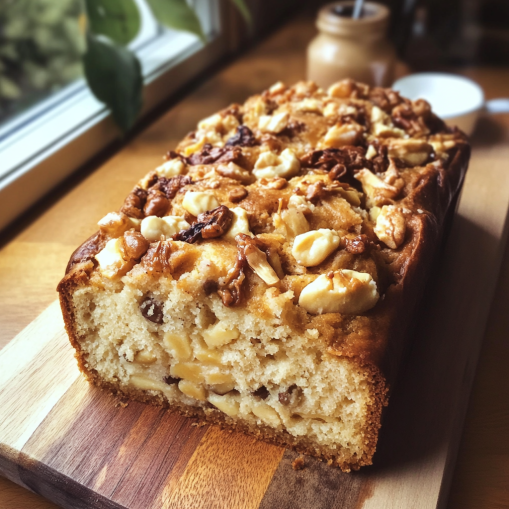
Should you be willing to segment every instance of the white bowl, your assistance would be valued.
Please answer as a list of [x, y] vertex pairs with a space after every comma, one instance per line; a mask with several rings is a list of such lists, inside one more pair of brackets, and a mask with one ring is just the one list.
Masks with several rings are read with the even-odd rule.
[[468, 135], [472, 134], [478, 117], [485, 105], [485, 100], [482, 88], [476, 83], [470, 79], [455, 75], [443, 73], [418, 73], [401, 78], [391, 86], [403, 96], [413, 100], [421, 98], [427, 100], [431, 105], [434, 112], [451, 126], [455, 125]]

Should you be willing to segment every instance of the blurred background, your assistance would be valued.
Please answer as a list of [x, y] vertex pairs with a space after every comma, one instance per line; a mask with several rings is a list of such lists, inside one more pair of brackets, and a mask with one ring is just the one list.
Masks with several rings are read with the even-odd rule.
[[[80, 56], [84, 49], [83, 35], [80, 30], [81, 0], [0, 0], [0, 125], [81, 77], [82, 71]], [[465, 66], [484, 64], [505, 66], [509, 64], [509, 2], [504, 0], [379, 0], [390, 8], [392, 14], [389, 36], [396, 46], [399, 58], [416, 71], [434, 69], [449, 66]], [[249, 1], [254, 27], [251, 37], [256, 39], [298, 10], [303, 8], [311, 17], [323, 2], [276, 0]]]

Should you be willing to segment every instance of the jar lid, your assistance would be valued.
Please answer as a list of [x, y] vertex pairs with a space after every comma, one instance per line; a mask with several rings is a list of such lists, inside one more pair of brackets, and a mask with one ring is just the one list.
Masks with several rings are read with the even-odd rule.
[[385, 32], [388, 24], [390, 12], [386, 6], [375, 2], [365, 2], [360, 17], [355, 19], [352, 17], [355, 0], [345, 0], [347, 1], [336, 2], [325, 5], [318, 13], [317, 26], [320, 31], [335, 35], [356, 36], [361, 37], [368, 33], [372, 33]]

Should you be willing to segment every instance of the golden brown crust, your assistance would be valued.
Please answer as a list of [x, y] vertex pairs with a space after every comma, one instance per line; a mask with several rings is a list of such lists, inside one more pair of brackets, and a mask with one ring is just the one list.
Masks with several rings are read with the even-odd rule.
[[[187, 175], [167, 178], [152, 172], [135, 187], [121, 210], [129, 217], [140, 220], [152, 209], [154, 216], [171, 215], [184, 217], [196, 229], [197, 220], [182, 205], [187, 191], [210, 191], [225, 208], [241, 207], [249, 214], [249, 228], [256, 236], [263, 251], [277, 253], [283, 277], [274, 287], [279, 292], [294, 290], [296, 303], [291, 318], [294, 330], [316, 329], [330, 354], [349, 359], [362, 368], [369, 378], [372, 399], [365, 431], [366, 442], [363, 457], [347, 461], [302, 438], [276, 432], [267, 426], [255, 428], [237, 424], [217, 410], [174, 406], [181, 413], [257, 436], [267, 441], [332, 461], [344, 470], [355, 469], [371, 463], [389, 387], [395, 379], [406, 344], [406, 332], [421, 295], [444, 229], [444, 224], [459, 192], [468, 164], [470, 150], [464, 134], [446, 127], [421, 100], [412, 103], [390, 90], [374, 89], [351, 82], [345, 82], [327, 95], [313, 84], [300, 84], [251, 98], [242, 106], [232, 107], [220, 113], [222, 120], [213, 130], [190, 134], [168, 157], [168, 161], [180, 161], [187, 166]], [[357, 315], [330, 313], [311, 315], [296, 304], [303, 288], [314, 276], [343, 268], [358, 270], [372, 274], [383, 297], [372, 310]], [[91, 382], [112, 392], [152, 404], [168, 406], [167, 400], [134, 389], [126, 390], [105, 382], [89, 367], [77, 334], [72, 297], [75, 289], [87, 283], [97, 264], [94, 257], [112, 237], [102, 229], [73, 253], [64, 278], [58, 287], [65, 324], [81, 370]], [[302, 270], [290, 254], [290, 244], [285, 242], [273, 222], [274, 215], [287, 206], [291, 196], [302, 196], [315, 207], [313, 214], [307, 216], [310, 229], [331, 228], [345, 235], [342, 248], [319, 265]], [[357, 177], [364, 168], [384, 178], [388, 193], [360, 196], [363, 210], [395, 204], [404, 212], [406, 231], [403, 243], [393, 250], [377, 238], [372, 221], [361, 219], [344, 190], [356, 193], [361, 188]], [[197, 257], [194, 245], [179, 250], [171, 240], [152, 244], [139, 266], [155, 275], [168, 271], [177, 279], [192, 268]], [[300, 160], [300, 172], [293, 178], [254, 178], [253, 171], [261, 154], [268, 151], [279, 154], [289, 147]], [[241, 297], [226, 305], [245, 305], [260, 298], [260, 280], [247, 269]], [[270, 116], [275, 112], [290, 113], [285, 127], [272, 133], [259, 131], [260, 114]], [[340, 131], [345, 125], [354, 146], [325, 148], [326, 134], [336, 126]], [[409, 154], [401, 149], [401, 137], [425, 144], [425, 153]], [[232, 246], [214, 237], [215, 244], [234, 265], [235, 261]], [[364, 243], [359, 250], [347, 249], [348, 243], [362, 237]], [[323, 108], [321, 116], [312, 111], [319, 101]], [[178, 240], [201, 237], [193, 231]], [[308, 175], [318, 175], [322, 183], [306, 179]], [[154, 255], [162, 251], [162, 258], [154, 265]], [[326, 108], [333, 112], [329, 117], [322, 113]], [[222, 288], [214, 282], [212, 292]], [[222, 235], [224, 228], [213, 226]], [[368, 158], [369, 149], [377, 155]]]

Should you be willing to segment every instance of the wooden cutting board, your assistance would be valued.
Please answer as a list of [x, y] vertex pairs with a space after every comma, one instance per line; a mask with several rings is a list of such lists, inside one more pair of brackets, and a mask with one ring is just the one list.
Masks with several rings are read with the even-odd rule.
[[415, 337], [386, 414], [374, 466], [347, 475], [314, 459], [306, 457], [304, 470], [294, 471], [290, 465], [297, 454], [258, 441], [241, 434], [224, 432], [215, 427], [197, 427], [195, 422], [160, 409], [136, 403], [123, 407], [112, 397], [88, 385], [80, 375], [64, 330], [59, 308], [55, 302], [0, 352], [0, 474], [66, 508], [123, 508], [236, 509], [429, 508], [444, 507], [481, 342], [506, 238], [506, 221], [509, 202], [509, 172], [503, 167], [499, 148], [491, 166], [489, 150], [483, 149], [483, 159], [473, 158], [450, 235], [436, 273], [416, 319]]

